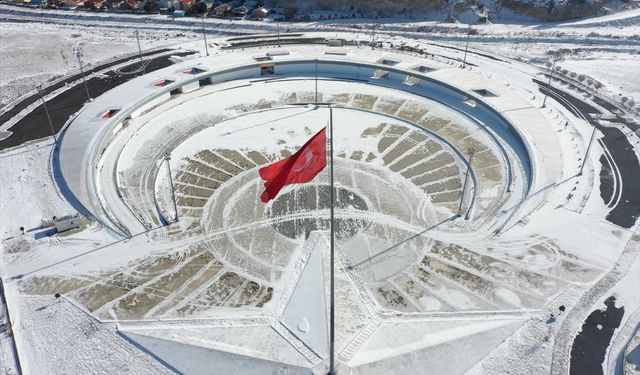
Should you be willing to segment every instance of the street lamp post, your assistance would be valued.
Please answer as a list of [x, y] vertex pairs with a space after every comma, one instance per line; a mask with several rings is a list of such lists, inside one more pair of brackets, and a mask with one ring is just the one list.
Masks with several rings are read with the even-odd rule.
[[139, 31], [137, 30], [135, 30], [134, 33], [136, 37], [137, 41], [138, 51], [139, 49], [139, 56], [140, 62], [142, 65], [143, 60], [141, 51], [141, 47], [139, 37]]
[[586, 148], [585, 152], [579, 171], [578, 176], [582, 176], [586, 161], [588, 157], [595, 135], [595, 133], [597, 129], [595, 125], [592, 125], [593, 127], [592, 131], [587, 148]]
[[547, 86], [544, 91], [545, 93], [543, 101], [542, 108], [546, 108], [546, 102], [552, 79], [555, 68], [556, 63], [559, 59], [560, 58], [560, 54], [558, 54], [554, 60], [551, 69], [549, 73], [549, 79], [547, 85]]
[[172, 198], [174, 208], [175, 216], [175, 222], [179, 222], [179, 216], [177, 206], [172, 178], [171, 170], [170, 165], [171, 156], [170, 152], [166, 152], [165, 154], [164, 152], [164, 159], [166, 162], [168, 171], [169, 179], [169, 183], [171, 188]]
[[54, 140], [54, 144], [57, 143], [57, 139], [50, 115], [48, 109], [47, 105], [42, 92], [40, 86], [36, 86], [38, 92], [41, 98], [45, 111], [48, 122], [51, 130], [52, 136]]
[[84, 73], [83, 65], [80, 56], [80, 52], [79, 48], [76, 48], [76, 54], [79, 64], [83, 82], [85, 89], [88, 101], [91, 101], [91, 99], [86, 81]]
[[209, 56], [209, 54], [207, 42], [205, 28], [204, 18], [206, 13], [204, 13], [202, 17], [202, 31], [204, 42], [206, 54], [206, 56]]
[[141, 46], [139, 38], [139, 31], [135, 29], [134, 33], [136, 37], [139, 54], [140, 66], [143, 76], [144, 74], [144, 66], [142, 54], [141, 50]]
[[[467, 188], [468, 183], [468, 179], [471, 168], [472, 159], [474, 155], [475, 151], [475, 149], [470, 147], [469, 152], [469, 158], [467, 168], [463, 185], [463, 189], [460, 202], [458, 213], [458, 215], [462, 215], [462, 211], [465, 193]], [[468, 208], [466, 216], [465, 214], [465, 220], [467, 220], [469, 216], [469, 210]]]
[[471, 27], [469, 24], [468, 30], [465, 49], [463, 60], [462, 68], [465, 68], [466, 66], [466, 58], [468, 49], [469, 41], [471, 33]]
[[371, 42], [372, 50], [375, 49], [375, 25], [373, 25], [372, 28], [372, 38]]

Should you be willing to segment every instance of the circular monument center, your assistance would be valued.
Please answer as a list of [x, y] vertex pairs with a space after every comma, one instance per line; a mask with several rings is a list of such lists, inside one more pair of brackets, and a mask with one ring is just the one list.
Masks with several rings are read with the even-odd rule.
[[[295, 239], [302, 236], [306, 239], [313, 230], [330, 230], [330, 196], [331, 188], [327, 183], [318, 185], [301, 185], [289, 191], [278, 196], [267, 210], [267, 215], [274, 229], [284, 236]], [[341, 238], [349, 238], [354, 236], [365, 228], [368, 222], [357, 215], [358, 212], [368, 212], [368, 207], [364, 199], [354, 192], [343, 187], [334, 187], [336, 218], [335, 217], [336, 237]], [[350, 215], [339, 215], [336, 211], [349, 211]]]

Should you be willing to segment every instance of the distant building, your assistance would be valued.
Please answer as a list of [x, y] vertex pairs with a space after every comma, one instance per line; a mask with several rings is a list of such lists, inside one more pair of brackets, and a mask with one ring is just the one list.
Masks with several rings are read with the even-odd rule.
[[84, 2], [84, 6], [87, 8], [94, 9], [99, 9], [105, 6], [106, 0], [85, 0]]
[[194, 1], [192, 0], [180, 0], [178, 1], [178, 5], [176, 8], [182, 10], [186, 12], [190, 11], [193, 5]]
[[269, 12], [266, 8], [263, 7], [255, 9], [251, 14], [251, 17], [257, 20], [262, 20], [268, 16]]
[[239, 6], [241, 7], [237, 7], [232, 10], [233, 15], [239, 17], [243, 17], [247, 15], [248, 13], [248, 9], [244, 6]]
[[115, 9], [119, 9], [121, 2], [119, 1], [107, 1], [104, 5], [106, 9], [111, 10]]
[[155, 3], [157, 3], [157, 5], [160, 9], [165, 8], [169, 9], [170, 8], [174, 8], [174, 9], [178, 7], [178, 1], [176, 0], [159, 0]]
[[209, 11], [211, 4], [203, 0], [201, 0], [193, 3], [191, 10], [193, 13], [206, 15]]
[[63, 0], [59, 6], [67, 8], [71, 8], [73, 9], [79, 6], [83, 6], [84, 4], [84, 0]]
[[17, 0], [16, 2], [20, 4], [26, 4], [35, 5], [40, 4], [40, 0]]
[[140, 4], [141, 4], [139, 0], [124, 0], [120, 5], [120, 9], [127, 10], [136, 10], [140, 8]]
[[224, 3], [226, 4], [222, 4], [213, 8], [215, 15], [220, 16], [224, 16], [228, 13], [230, 12], [231, 8], [228, 4]]

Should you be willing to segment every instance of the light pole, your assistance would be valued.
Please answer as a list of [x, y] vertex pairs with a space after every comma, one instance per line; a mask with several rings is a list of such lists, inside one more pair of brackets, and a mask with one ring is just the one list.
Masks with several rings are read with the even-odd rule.
[[137, 30], [135, 30], [134, 33], [136, 37], [137, 41], [138, 51], [139, 49], [139, 58], [142, 65], [143, 60], [141, 51], [141, 47], [139, 37], [139, 31]]
[[76, 47], [76, 54], [79, 64], [81, 72], [82, 78], [84, 85], [87, 97], [87, 99], [90, 103], [91, 99], [86, 81], [84, 73], [83, 65], [80, 56], [80, 52], [79, 47], [80, 46]]
[[468, 49], [469, 41], [472, 29], [470, 25], [468, 27], [468, 31], [467, 36], [465, 50], [463, 60], [462, 68], [464, 69], [466, 66], [466, 58]]
[[543, 101], [542, 108], [546, 108], [546, 102], [552, 79], [555, 68], [556, 63], [560, 58], [560, 54], [558, 54], [554, 60], [551, 69], [549, 73], [549, 79], [547, 85], [547, 86], [544, 91], [545, 93]]
[[375, 49], [375, 31], [376, 27], [374, 24], [372, 27], [372, 37], [371, 42], [372, 50]]
[[54, 144], [57, 143], [57, 139], [50, 115], [48, 109], [47, 105], [42, 92], [40, 85], [36, 86], [38, 92], [41, 98], [45, 111], [46, 115], [52, 134], [52, 136], [54, 140]]
[[172, 198], [174, 208], [175, 216], [175, 222], [179, 222], [179, 218], [175, 194], [172, 178], [171, 170], [170, 165], [171, 156], [170, 152], [166, 152], [165, 154], [164, 152], [164, 159], [166, 162], [168, 171], [169, 179], [169, 183], [171, 188]]
[[591, 125], [593, 126], [593, 128], [588, 145], [585, 151], [585, 154], [582, 161], [578, 175], [578, 176], [582, 176], [584, 167], [588, 156], [589, 154], [592, 143], [595, 136], [595, 133], [597, 129], [595, 125]]
[[[474, 155], [475, 151], [475, 149], [470, 147], [469, 152], [469, 158], [467, 168], [463, 185], [463, 189], [462, 193], [459, 207], [458, 211], [458, 215], [462, 215], [462, 208], [465, 194], [468, 182], [468, 179], [471, 168], [472, 159]], [[468, 214], [469, 210], [467, 210], [467, 214], [465, 216], [465, 220], [469, 219], [468, 218]]]
[[144, 68], [143, 59], [142, 55], [140, 42], [139, 37], [139, 31], [135, 29], [134, 33], [136, 37], [138, 49], [139, 51], [140, 66], [142, 70], [143, 76], [144, 74]]
[[202, 31], [204, 42], [206, 54], [206, 56], [209, 56], [209, 54], [206, 37], [205, 26], [204, 20], [205, 16], [206, 13], [203, 13], [202, 18]]

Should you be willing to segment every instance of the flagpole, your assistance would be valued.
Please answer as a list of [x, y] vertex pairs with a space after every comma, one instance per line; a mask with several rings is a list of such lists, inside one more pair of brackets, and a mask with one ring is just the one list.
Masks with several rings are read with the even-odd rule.
[[334, 346], [335, 336], [334, 326], [335, 318], [334, 293], [334, 209], [334, 171], [333, 148], [333, 117], [332, 106], [328, 105], [330, 114], [329, 118], [330, 148], [329, 152], [330, 156], [330, 364], [329, 375], [335, 375], [335, 370]]

